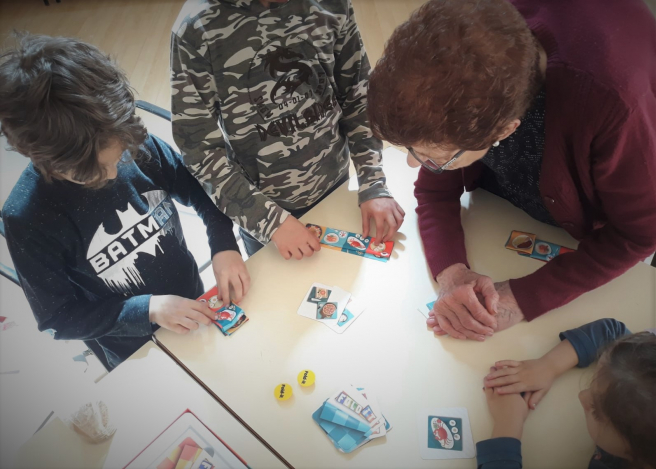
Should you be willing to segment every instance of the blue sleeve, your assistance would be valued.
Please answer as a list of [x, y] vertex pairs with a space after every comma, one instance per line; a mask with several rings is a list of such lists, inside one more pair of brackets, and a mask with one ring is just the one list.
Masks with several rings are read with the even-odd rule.
[[612, 319], [606, 318], [589, 323], [575, 329], [561, 332], [559, 336], [561, 340], [567, 339], [574, 348], [578, 356], [579, 360], [577, 367], [584, 368], [593, 363], [597, 358], [601, 350], [608, 344], [623, 336], [631, 333], [622, 322]]
[[[219, 210], [197, 180], [187, 169], [180, 155], [175, 152], [170, 146], [158, 138], [151, 135], [144, 144], [152, 156], [156, 158], [161, 168], [161, 175], [164, 179], [164, 183], [172, 197], [183, 205], [193, 208], [205, 224], [212, 257], [219, 252], [230, 250], [240, 251], [233, 230], [233, 223], [224, 213]], [[147, 166], [141, 168], [146, 172]]]
[[505, 437], [500, 437], [481, 441], [476, 444], [477, 452], [477, 465], [478, 469], [522, 469], [521, 441], [515, 438]]
[[[48, 330], [53, 331], [55, 339], [70, 340], [83, 340], [94, 339], [106, 336], [139, 337], [151, 335], [153, 331], [149, 318], [149, 307], [150, 295], [142, 295], [129, 298], [114, 297], [108, 298], [89, 298], [68, 276], [64, 251], [60, 244], [45, 233], [35, 230], [33, 226], [27, 226], [19, 219], [5, 213], [6, 236], [8, 248], [22, 287], [37, 321], [39, 330], [44, 331]], [[43, 225], [50, 226], [56, 225], [55, 221]]]

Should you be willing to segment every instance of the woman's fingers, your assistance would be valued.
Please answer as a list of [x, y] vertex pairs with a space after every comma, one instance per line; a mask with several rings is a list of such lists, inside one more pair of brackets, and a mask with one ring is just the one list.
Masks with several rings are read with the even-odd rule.
[[448, 314], [450, 312], [449, 319], [452, 325], [461, 333], [471, 340], [484, 341], [487, 330], [486, 328], [472, 318], [470, 313], [463, 305], [456, 303], [451, 303], [449, 306], [451, 307], [451, 311], [446, 310]]
[[437, 315], [439, 326], [444, 332], [454, 338], [459, 339], [465, 340], [466, 336], [457, 331], [451, 324], [448, 318], [442, 314]]

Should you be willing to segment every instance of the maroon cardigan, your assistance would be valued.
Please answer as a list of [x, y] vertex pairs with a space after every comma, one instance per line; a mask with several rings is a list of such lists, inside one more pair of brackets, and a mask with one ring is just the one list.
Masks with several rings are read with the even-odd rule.
[[[656, 21], [642, 0], [512, 0], [547, 53], [545, 135], [546, 139], [540, 181], [540, 192], [546, 206], [557, 223], [580, 242], [577, 252], [557, 257], [531, 275], [510, 281], [511, 288], [527, 320], [533, 319], [617, 277], [656, 251]], [[484, 164], [477, 162], [468, 167], [436, 175], [422, 167], [415, 185], [420, 231], [429, 265], [434, 276], [455, 262], [468, 265], [460, 216], [460, 197], [464, 190], [476, 189]]]

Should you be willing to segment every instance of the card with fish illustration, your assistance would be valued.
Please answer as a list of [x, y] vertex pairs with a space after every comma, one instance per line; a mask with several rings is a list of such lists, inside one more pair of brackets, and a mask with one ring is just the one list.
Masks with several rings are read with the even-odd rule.
[[367, 258], [386, 262], [391, 256], [394, 245], [394, 241], [390, 241], [383, 243], [372, 243], [372, 237], [365, 237], [361, 234], [312, 224], [305, 225], [320, 241], [323, 247]]
[[472, 458], [476, 456], [468, 415], [467, 408], [439, 408], [437, 409], [425, 409], [418, 413], [417, 425], [420, 453], [422, 459], [449, 459]]
[[532, 253], [534, 248], [536, 239], [536, 235], [534, 234], [518, 231], [512, 231], [506, 243], [505, 247], [508, 249], [528, 254]]

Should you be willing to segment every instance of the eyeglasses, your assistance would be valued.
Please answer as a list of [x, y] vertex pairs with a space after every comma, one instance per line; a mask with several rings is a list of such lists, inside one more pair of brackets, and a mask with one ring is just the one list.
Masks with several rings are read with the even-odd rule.
[[436, 174], [441, 174], [449, 166], [459, 158], [466, 150], [461, 150], [456, 153], [449, 161], [442, 165], [437, 164], [433, 160], [429, 158], [425, 160], [420, 159], [411, 147], [407, 147], [408, 152], [423, 166], [432, 172]]

